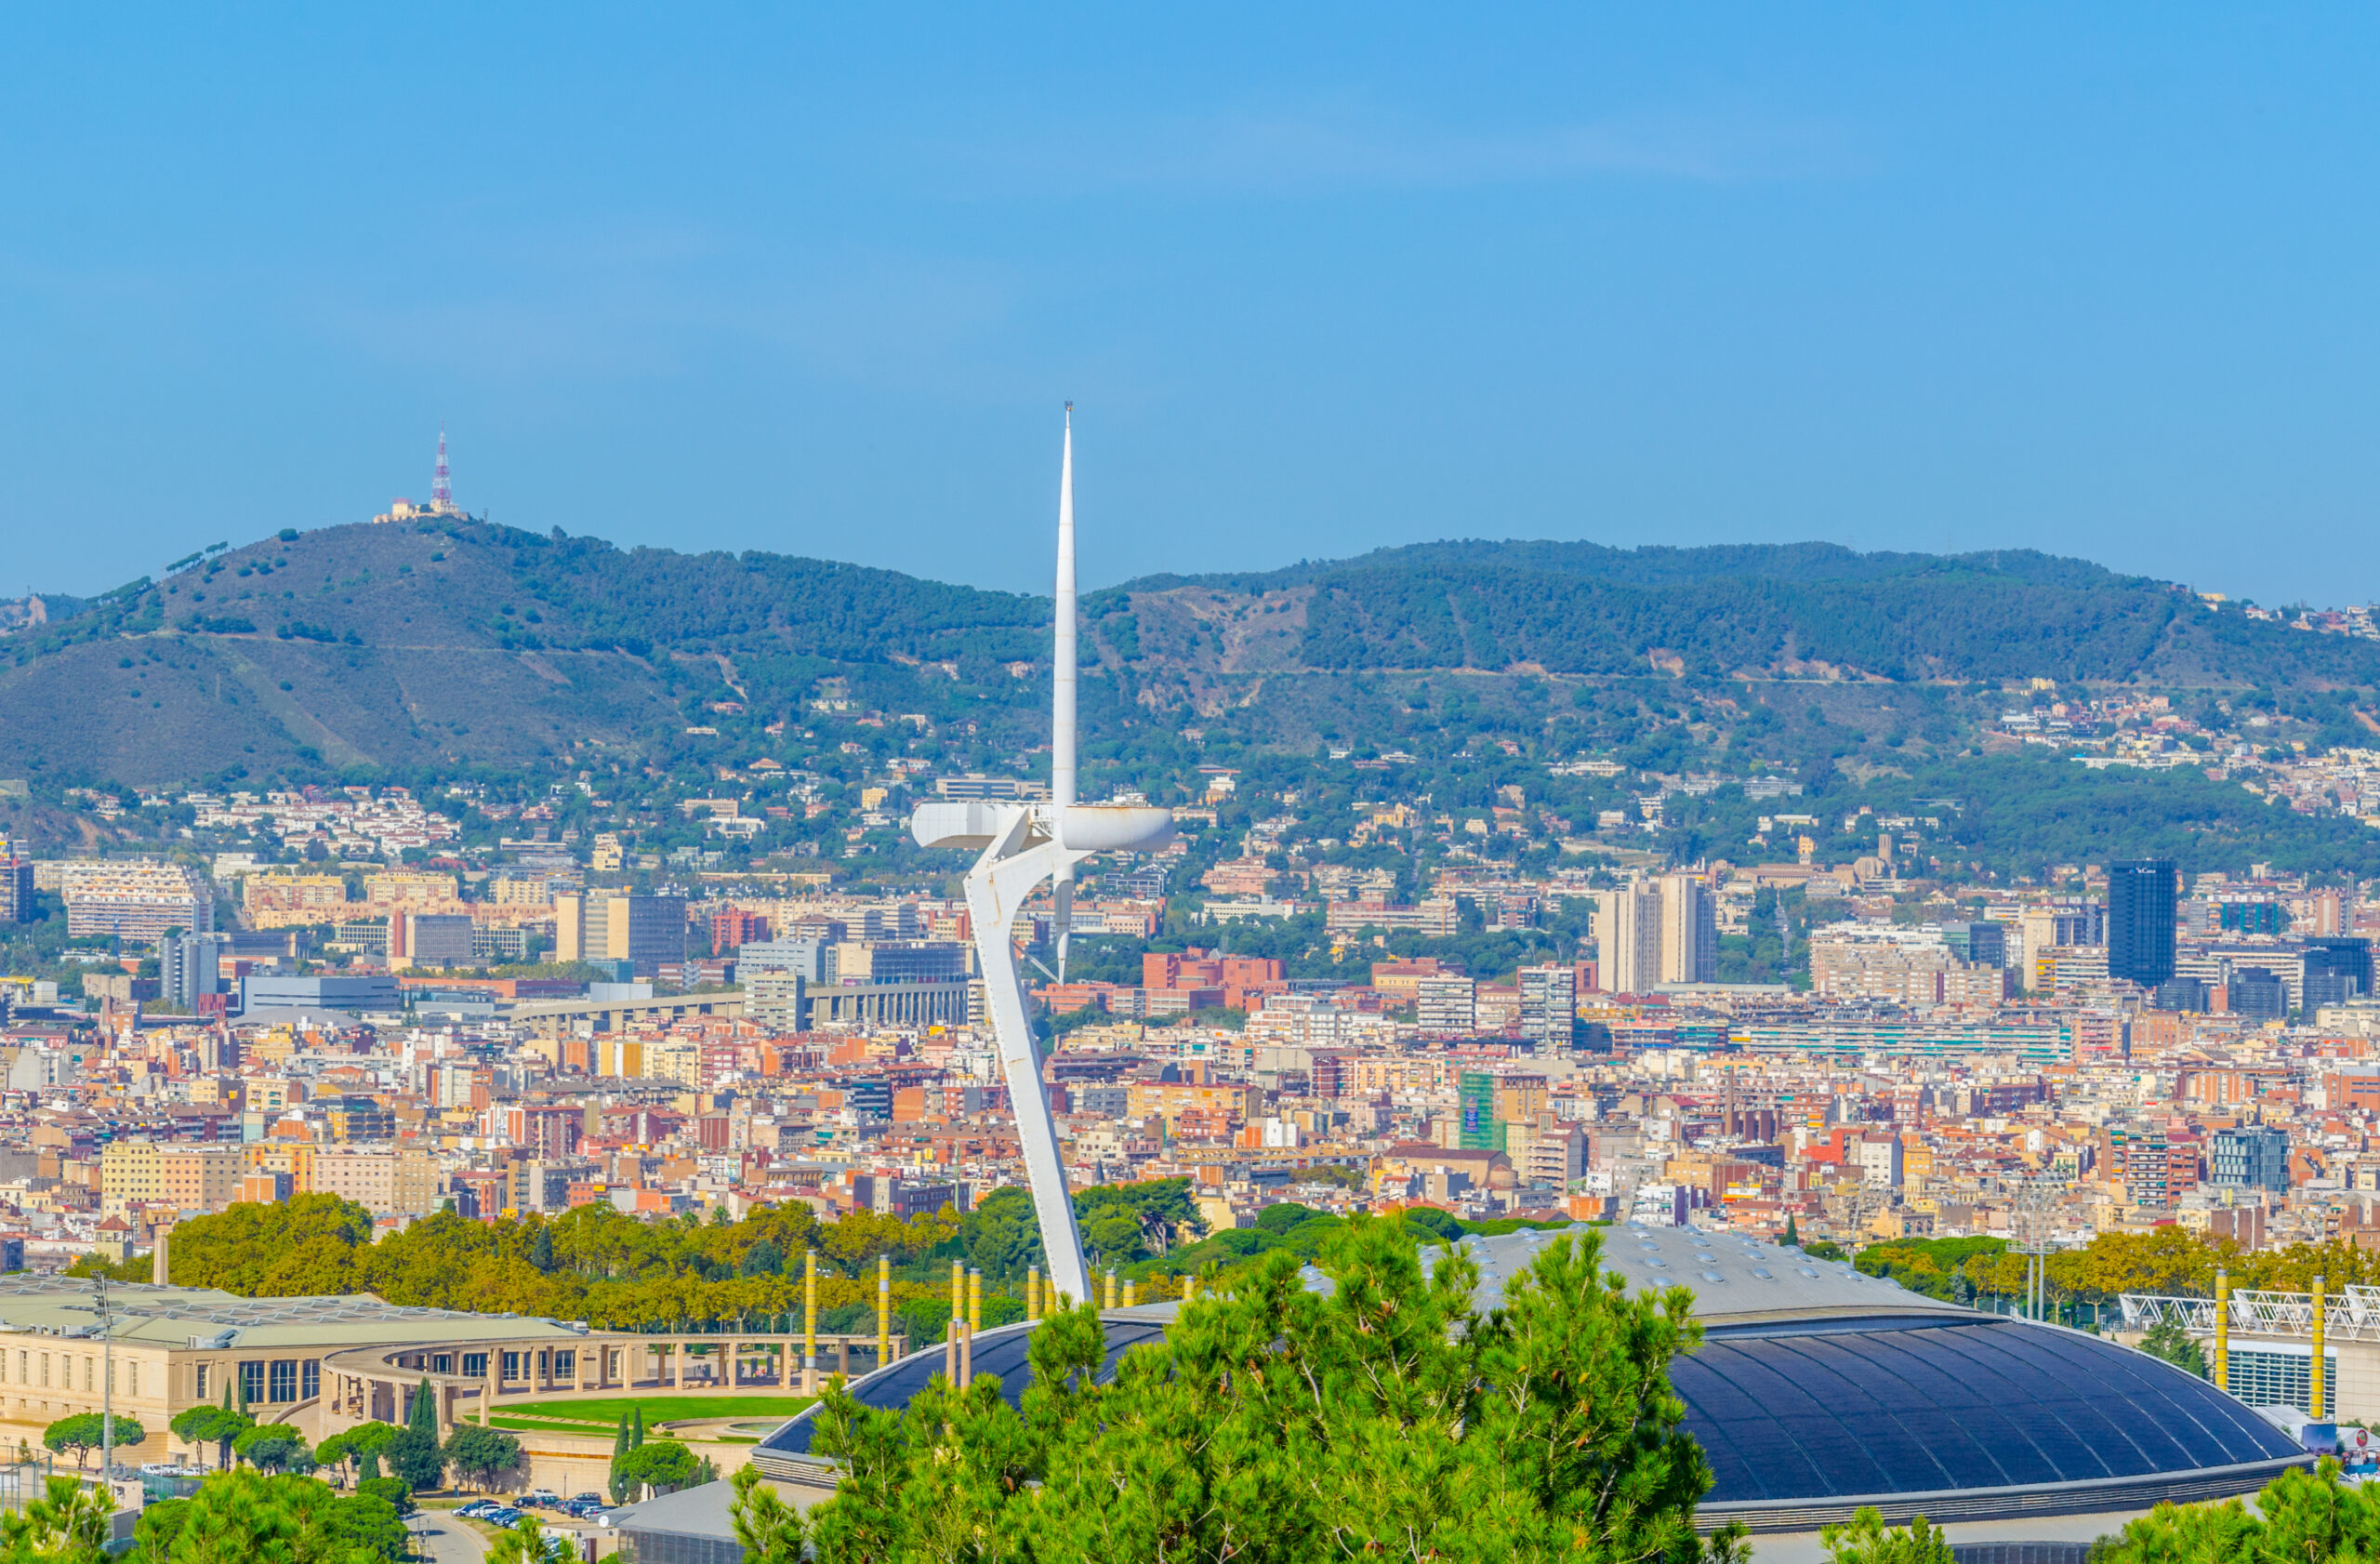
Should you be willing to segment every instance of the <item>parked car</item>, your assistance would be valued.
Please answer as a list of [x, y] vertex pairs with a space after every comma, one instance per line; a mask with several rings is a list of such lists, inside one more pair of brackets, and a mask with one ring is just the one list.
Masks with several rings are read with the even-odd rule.
[[605, 1507], [605, 1501], [603, 1495], [595, 1491], [582, 1491], [573, 1496], [572, 1503], [594, 1505], [598, 1507]]
[[460, 1517], [471, 1518], [483, 1518], [504, 1507], [499, 1502], [488, 1499], [479, 1499], [458, 1506], [456, 1512]]
[[524, 1512], [506, 1505], [491, 1511], [481, 1518], [495, 1525], [508, 1529], [524, 1518]]
[[562, 1502], [561, 1496], [552, 1491], [544, 1489], [536, 1489], [523, 1495], [522, 1503], [528, 1505], [541, 1507], [558, 1506]]

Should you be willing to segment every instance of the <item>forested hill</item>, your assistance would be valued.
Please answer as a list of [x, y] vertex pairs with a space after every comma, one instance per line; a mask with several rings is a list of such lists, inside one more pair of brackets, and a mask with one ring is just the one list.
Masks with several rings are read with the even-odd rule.
[[1250, 602], [1296, 620], [1294, 639], [1276, 634], [1257, 656], [1316, 669], [1506, 669], [1527, 664], [1550, 672], [1611, 675], [1657, 669], [1712, 676], [1800, 674], [1909, 679], [2169, 682], [2188, 685], [2319, 683], [2366, 685], [2380, 678], [2380, 643], [2317, 635], [2207, 605], [2188, 589], [2022, 550], [1950, 556], [1858, 552], [1830, 544], [1619, 550], [1585, 543], [1468, 541], [1424, 544], [1269, 573], [1148, 578], [1103, 596], [1101, 606], [1204, 619], [1237, 618]]
[[[810, 558], [756, 552], [688, 554], [444, 518], [279, 535], [86, 601], [50, 598], [51, 622], [0, 631], [0, 776], [154, 784], [304, 770], [337, 773], [553, 762], [592, 746], [629, 746], [649, 764], [677, 764], [717, 746], [796, 748], [779, 725], [874, 711], [911, 715], [967, 763], [1008, 762], [1042, 741], [1050, 601]], [[2328, 704], [2320, 722], [2346, 722], [2380, 678], [2380, 643], [2293, 629], [2172, 586], [2039, 553], [1862, 554], [1827, 544], [1620, 550], [1583, 543], [1453, 541], [1264, 573], [1148, 578], [1087, 596], [1085, 717], [1094, 742], [1144, 748], [1190, 720], [1257, 745], [1309, 746], [1317, 736], [1398, 742], [1417, 714], [1480, 701], [1525, 719], [1539, 679], [1776, 682], [1829, 686], [1837, 722], [1884, 734], [1907, 722], [1861, 713], [1857, 692], [1917, 680], [1971, 686], [1940, 736], [1994, 710], [2000, 683], [2035, 679], [2290, 692]]]

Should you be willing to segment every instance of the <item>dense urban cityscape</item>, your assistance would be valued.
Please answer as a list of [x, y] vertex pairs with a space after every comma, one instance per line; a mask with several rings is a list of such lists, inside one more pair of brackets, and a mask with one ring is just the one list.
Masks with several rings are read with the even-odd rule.
[[0, 1564], [2368, 1564], [2380, 1557], [2380, 590], [2370, 528], [2371, 14], [1779, 10], [658, 10], [28, 11], [0, 53], [7, 577], [0, 597]]

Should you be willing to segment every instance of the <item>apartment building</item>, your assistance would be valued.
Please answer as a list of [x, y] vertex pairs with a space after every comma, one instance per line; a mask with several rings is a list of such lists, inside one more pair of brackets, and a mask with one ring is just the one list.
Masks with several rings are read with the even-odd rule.
[[1171, 1120], [1186, 1112], [1212, 1114], [1241, 1121], [1263, 1116], [1263, 1092], [1253, 1084], [1154, 1081], [1131, 1081], [1127, 1088], [1127, 1116], [1133, 1118]]
[[626, 962], [637, 977], [653, 977], [662, 964], [682, 964], [687, 951], [687, 901], [682, 895], [650, 895], [596, 891], [555, 896], [556, 959], [562, 961]]
[[124, 1215], [135, 1205], [163, 1203], [187, 1213], [218, 1211], [232, 1201], [243, 1168], [241, 1148], [233, 1146], [172, 1146], [146, 1140], [127, 1140], [109, 1144], [100, 1157], [102, 1214]]
[[404, 1212], [419, 1214], [436, 1209], [443, 1189], [435, 1160], [428, 1151], [317, 1147], [305, 1161], [299, 1192], [328, 1193], [361, 1205], [377, 1214]]
[[35, 881], [33, 865], [31, 860], [11, 856], [4, 847], [0, 847], [0, 923], [20, 923], [33, 921], [35, 914]]
[[196, 868], [160, 860], [84, 860], [69, 866], [61, 879], [60, 893], [68, 912], [70, 936], [112, 935], [141, 945], [153, 944], [174, 929], [195, 933], [212, 932], [216, 923], [212, 885]]
[[1716, 980], [1717, 933], [1715, 898], [1705, 881], [1693, 875], [1676, 874], [1594, 895], [1599, 974], [1606, 989], [1618, 993], [1653, 993], [1665, 985], [1706, 984]]
[[1451, 974], [1440, 974], [1421, 979], [1415, 987], [1416, 1019], [1423, 1036], [1465, 1036], [1474, 1031], [1476, 1010], [1476, 989], [1472, 978]]
[[1812, 939], [1810, 956], [1813, 992], [1824, 998], [1870, 1000], [1922, 1006], [1943, 1004], [1992, 1007], [2007, 998], [2007, 974], [1994, 963], [1960, 961], [1934, 930], [1853, 930]]

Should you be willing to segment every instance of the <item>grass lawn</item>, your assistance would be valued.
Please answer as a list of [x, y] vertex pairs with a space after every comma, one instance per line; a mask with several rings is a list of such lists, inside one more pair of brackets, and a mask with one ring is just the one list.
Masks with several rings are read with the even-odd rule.
[[558, 1429], [577, 1425], [598, 1425], [608, 1430], [633, 1408], [641, 1409], [647, 1429], [661, 1422], [702, 1418], [791, 1416], [812, 1404], [813, 1398], [779, 1395], [721, 1395], [594, 1398], [575, 1401], [500, 1403], [490, 1413], [498, 1425], [509, 1419], [532, 1420], [536, 1426]]

